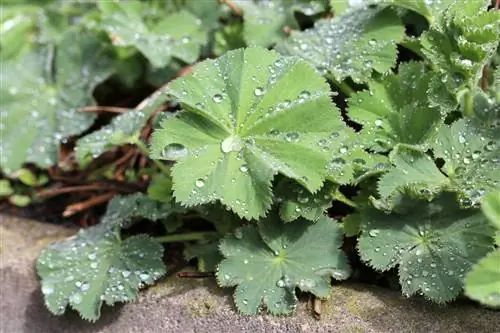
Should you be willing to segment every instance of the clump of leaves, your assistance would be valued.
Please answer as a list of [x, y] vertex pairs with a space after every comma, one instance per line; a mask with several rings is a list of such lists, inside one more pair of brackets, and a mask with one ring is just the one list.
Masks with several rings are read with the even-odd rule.
[[[444, 304], [463, 294], [491, 308], [500, 306], [499, 244], [500, 167], [500, 12], [487, 1], [420, 0], [326, 1], [205, 1], [201, 10], [193, 0], [166, 2], [103, 2], [69, 6], [56, 16], [53, 12], [64, 0], [26, 7], [48, 20], [25, 19], [15, 5], [8, 5], [2, 32], [2, 88], [0, 163], [4, 176], [0, 184], [0, 199], [13, 195], [11, 183], [28, 163], [57, 176], [62, 164], [90, 179], [110, 177], [98, 164], [118, 154], [114, 163], [133, 176], [143, 192], [114, 197], [98, 223], [44, 249], [36, 263], [46, 304], [53, 314], [63, 314], [69, 305], [87, 320], [98, 320], [102, 304], [133, 301], [140, 289], [166, 274], [162, 243], [180, 242], [184, 245], [183, 260], [195, 260], [200, 271], [214, 273], [220, 287], [235, 288], [233, 299], [239, 313], [255, 314], [264, 309], [274, 315], [292, 314], [298, 301], [298, 291], [327, 299], [333, 280], [355, 279], [353, 272], [369, 266], [383, 275], [389, 270], [397, 272], [402, 294]], [[138, 104], [118, 102], [107, 109], [122, 113], [105, 119], [84, 111], [100, 110], [88, 107], [104, 92], [120, 87], [128, 91], [152, 90], [151, 83], [157, 91]], [[13, 41], [28, 30], [33, 38], [22, 45]], [[345, 251], [360, 258], [361, 264], [349, 262]], [[357, 241], [344, 243], [344, 235]], [[125, 182], [116, 176], [113, 185]]]

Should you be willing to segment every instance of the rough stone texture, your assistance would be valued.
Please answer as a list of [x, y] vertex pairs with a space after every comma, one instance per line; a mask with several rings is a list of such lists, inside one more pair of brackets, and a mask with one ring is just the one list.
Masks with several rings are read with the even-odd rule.
[[279, 318], [265, 315], [246, 317], [235, 313], [229, 291], [216, 288], [213, 279], [181, 279], [171, 276], [143, 292], [136, 302], [112, 308], [104, 308], [102, 318], [93, 324], [83, 321], [71, 310], [66, 315], [58, 317], [51, 315], [44, 307], [39, 285], [34, 269], [34, 262], [40, 250], [51, 241], [73, 235], [75, 230], [0, 215], [1, 254], [0, 267], [1, 280], [0, 289], [0, 333], [58, 333], [117, 332], [121, 333], [144, 332], [220, 333], [227, 332], [298, 332], [373, 333], [439, 332], [448, 333], [487, 333], [500, 332], [500, 312], [480, 308], [468, 303], [455, 304], [446, 308], [430, 305], [420, 300], [407, 300], [397, 292], [379, 288], [357, 285], [342, 284], [333, 289], [331, 300], [323, 303], [321, 320], [314, 319], [310, 305], [303, 301], [295, 315], [288, 318]]

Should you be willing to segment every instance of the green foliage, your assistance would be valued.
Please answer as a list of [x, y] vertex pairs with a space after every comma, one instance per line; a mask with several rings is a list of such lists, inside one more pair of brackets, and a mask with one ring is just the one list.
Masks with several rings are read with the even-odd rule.
[[[473, 89], [481, 76], [483, 67], [496, 51], [499, 43], [498, 37], [500, 33], [500, 11], [486, 11], [488, 1], [470, 1], [466, 3], [455, 1], [451, 6], [447, 7], [442, 16], [424, 34], [422, 38], [422, 52], [433, 64], [440, 76], [434, 78], [429, 94], [433, 104], [442, 106], [456, 105], [457, 99], [468, 89]], [[451, 94], [451, 100], [443, 90]]]
[[[332, 280], [359, 279], [349, 273], [371, 265], [382, 278], [396, 270], [404, 296], [420, 295], [437, 304], [450, 302], [462, 293], [488, 307], [499, 307], [500, 183], [500, 11], [491, 7], [491, 1], [405, 0], [331, 1], [327, 0], [225, 1], [211, 0], [139, 1], [2, 1], [0, 24], [0, 132], [0, 206], [40, 204], [67, 182], [111, 185], [113, 192], [134, 188], [142, 191], [111, 199], [99, 223], [83, 229], [77, 235], [45, 247], [36, 262], [46, 306], [53, 314], [63, 314], [68, 306], [90, 321], [98, 320], [102, 305], [135, 300], [139, 290], [165, 274], [163, 259], [178, 264], [181, 259], [195, 263], [199, 271], [215, 274], [220, 287], [235, 287], [234, 300], [240, 313], [255, 314], [264, 309], [274, 315], [291, 314], [298, 303], [298, 290], [323, 298], [329, 297]], [[181, 243], [182, 252], [169, 246], [164, 257], [162, 243]], [[126, 111], [118, 115], [107, 112], [114, 106]], [[67, 199], [80, 198], [81, 194], [70, 192]], [[85, 214], [102, 212], [98, 206]]]
[[430, 81], [433, 74], [426, 70], [423, 63], [411, 62], [400, 65], [397, 75], [384, 76], [381, 80], [374, 80], [369, 82], [369, 90], [359, 92], [350, 97], [348, 109], [349, 115], [353, 120], [363, 125], [362, 135], [367, 143], [376, 150], [385, 150], [393, 148], [396, 144], [423, 145], [434, 134], [435, 130], [440, 124], [440, 114], [437, 108], [430, 107], [426, 97]]
[[[500, 249], [497, 248], [480, 260], [467, 275], [464, 282], [466, 295], [486, 305], [499, 308], [500, 304]], [[484, 214], [497, 229], [497, 237], [496, 246], [500, 245], [499, 239], [500, 223], [500, 191], [491, 192], [485, 196], [481, 206]]]
[[[264, 215], [272, 203], [271, 181], [278, 172], [298, 182], [311, 192], [319, 190], [325, 178], [325, 166], [329, 158], [328, 147], [334, 143], [330, 137], [333, 130], [344, 127], [330, 100], [326, 82], [305, 62], [291, 58], [280, 57], [277, 53], [258, 48], [249, 48], [229, 52], [216, 60], [207, 60], [196, 65], [191, 74], [173, 81], [169, 93], [180, 101], [183, 111], [176, 117], [164, 121], [153, 136], [151, 157], [157, 159], [178, 160], [172, 169], [174, 195], [177, 201], [188, 207], [219, 200], [243, 218], [257, 218]], [[308, 84], [301, 84], [305, 78]]]
[[[32, 162], [42, 167], [49, 167], [57, 162], [59, 141], [70, 136], [78, 134], [85, 130], [92, 124], [94, 117], [88, 113], [78, 112], [77, 109], [93, 103], [91, 93], [95, 86], [109, 76], [113, 70], [109, 53], [96, 36], [76, 31], [68, 31], [57, 50], [50, 47], [44, 50], [27, 53], [20, 60], [12, 60], [2, 67], [0, 86], [2, 139], [0, 145], [2, 156], [0, 167], [8, 173], [16, 170], [25, 162]], [[19, 129], [22, 125], [24, 135], [19, 135]]]
[[408, 296], [419, 293], [425, 297], [439, 303], [447, 302], [457, 297], [461, 290], [463, 277], [471, 268], [472, 263], [483, 257], [493, 246], [493, 232], [482, 214], [474, 210], [462, 210], [451, 195], [443, 195], [431, 202], [415, 201], [403, 198], [390, 215], [372, 208], [362, 211], [361, 235], [358, 246], [362, 259], [377, 270], [387, 270], [397, 266], [403, 293]]
[[109, 34], [115, 45], [122, 46], [132, 46], [139, 50], [150, 62], [153, 67], [163, 67], [167, 65], [173, 56], [188, 63], [194, 62], [198, 58], [201, 46], [206, 43], [206, 33], [203, 31], [201, 21], [187, 11], [180, 11], [164, 17], [153, 25], [149, 26], [143, 20], [141, 16], [143, 4], [139, 1], [115, 2], [106, 1], [97, 3], [103, 14], [103, 27]]
[[118, 197], [110, 202], [108, 209], [100, 224], [79, 232], [76, 236], [50, 245], [42, 251], [37, 261], [37, 270], [40, 277], [46, 306], [54, 314], [63, 314], [68, 305], [75, 310], [85, 319], [94, 321], [99, 318], [102, 304], [112, 305], [118, 302], [129, 302], [135, 299], [139, 288], [153, 283], [166, 272], [162, 259], [163, 247], [145, 234], [122, 239], [119, 229], [129, 226], [134, 219], [145, 217], [154, 220], [165, 217], [169, 214], [168, 208], [152, 201], [144, 196], [138, 194], [122, 198]]
[[313, 224], [305, 220], [299, 220], [284, 225], [275, 214], [271, 214], [256, 226], [246, 226], [236, 230], [233, 235], [226, 236], [220, 243], [220, 250], [224, 257], [217, 270], [217, 282], [224, 287], [237, 286], [234, 295], [234, 300], [239, 311], [245, 314], [256, 314], [262, 303], [271, 314], [287, 314], [292, 312], [295, 308], [297, 301], [295, 288], [309, 292], [321, 298], [328, 298], [330, 290], [330, 277], [344, 281], [351, 273], [345, 256], [339, 249], [342, 237], [342, 232], [334, 220], [324, 217]]
[[234, 2], [243, 11], [244, 25], [243, 36], [248, 46], [270, 46], [282, 40], [286, 35], [285, 27], [292, 29], [300, 28], [295, 18], [295, 13], [300, 12], [310, 16], [317, 14], [323, 11], [324, 7], [321, 1], [297, 0], [279, 0], [271, 1], [239, 0]]
[[336, 81], [341, 81], [348, 77], [357, 82], [364, 82], [370, 78], [372, 71], [385, 74], [394, 64], [397, 56], [396, 43], [402, 40], [404, 35], [404, 27], [396, 13], [389, 9], [369, 8], [363, 8], [356, 11], [349, 11], [343, 15], [326, 20], [318, 20], [313, 28], [300, 32], [292, 32], [291, 37], [275, 48], [284, 54], [298, 56], [311, 63], [323, 74], [330, 73]]

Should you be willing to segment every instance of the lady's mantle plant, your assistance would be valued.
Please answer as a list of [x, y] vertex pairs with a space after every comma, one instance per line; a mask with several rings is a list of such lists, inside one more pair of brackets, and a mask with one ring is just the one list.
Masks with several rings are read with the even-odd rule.
[[[31, 75], [10, 75], [0, 89], [7, 102], [2, 107], [2, 170], [8, 175], [30, 161], [43, 168], [55, 164], [59, 139], [85, 131], [93, 120], [74, 111], [91, 101], [90, 89], [110, 75], [119, 78], [146, 77], [151, 83], [164, 76], [167, 84], [135, 108], [113, 118], [112, 122], [76, 140], [75, 157], [82, 168], [111, 148], [127, 144], [136, 145], [157, 166], [147, 192], [112, 198], [100, 223], [45, 248], [36, 262], [46, 306], [54, 314], [63, 314], [68, 305], [90, 321], [98, 320], [102, 304], [133, 301], [139, 289], [152, 284], [166, 274], [162, 243], [184, 242], [186, 259], [197, 259], [199, 270], [214, 272], [220, 287], [235, 287], [234, 301], [239, 312], [253, 315], [264, 309], [273, 314], [292, 314], [298, 300], [297, 289], [323, 299], [329, 297], [332, 279], [347, 280], [358, 267], [349, 263], [343, 250], [344, 236], [356, 238], [356, 250], [362, 262], [380, 272], [396, 269], [403, 295], [420, 295], [435, 303], [448, 303], [463, 293], [487, 306], [500, 306], [499, 236], [500, 206], [500, 14], [488, 1], [330, 1], [295, 1], [222, 4], [206, 2], [208, 15], [201, 15], [190, 0], [169, 7], [159, 2], [146, 3], [130, 1], [80, 8], [80, 25], [70, 29], [86, 31], [90, 36], [84, 51], [103, 58], [98, 75], [80, 52], [67, 43], [69, 36], [44, 35], [56, 51], [56, 57], [35, 58], [48, 48], [12, 49], [3, 60], [10, 71], [13, 60], [23, 69], [36, 58], [52, 70], [34, 81]], [[141, 234], [130, 236], [130, 227], [146, 219], [162, 225], [166, 235]], [[21, 120], [37, 130], [21, 142], [26, 149], [17, 150], [15, 134]], [[212, 227], [210, 232], [195, 230], [189, 221], [195, 216]], [[155, 130], [147, 143], [140, 132], [149, 120]], [[34, 111], [25, 98], [35, 96], [45, 102]], [[170, 73], [188, 66], [190, 73], [171, 81]], [[50, 81], [49, 92], [26, 84]], [[75, 79], [70, 72], [81, 65], [86, 75]], [[167, 101], [171, 112], [154, 112]], [[70, 122], [73, 113], [85, 121]]]

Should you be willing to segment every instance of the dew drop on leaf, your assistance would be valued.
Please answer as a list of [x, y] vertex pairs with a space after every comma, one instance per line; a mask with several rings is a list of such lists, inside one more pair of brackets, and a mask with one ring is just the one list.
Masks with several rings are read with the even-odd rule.
[[244, 173], [248, 172], [248, 168], [247, 165], [242, 165], [239, 169], [240, 171]]
[[161, 154], [163, 158], [170, 160], [174, 160], [174, 161], [187, 156], [188, 155], [188, 151], [186, 147], [180, 144], [176, 143], [173, 143], [169, 144], [163, 149]]
[[285, 135], [285, 140], [289, 142], [294, 142], [298, 140], [299, 136], [299, 134], [295, 132], [290, 132]]
[[212, 99], [215, 103], [219, 103], [222, 102], [223, 98], [224, 97], [220, 94], [215, 94]]
[[374, 237], [378, 236], [380, 232], [378, 229], [373, 229], [369, 231], [369, 236]]
[[264, 89], [262, 87], [259, 87], [255, 88], [254, 92], [255, 96], [260, 96], [264, 94]]
[[203, 179], [198, 179], [197, 181], [196, 179], [195, 186], [199, 188], [200, 188], [204, 187], [205, 183]]
[[240, 151], [242, 147], [242, 143], [240, 137], [236, 136], [230, 136], [226, 138], [221, 142], [221, 151], [225, 153], [236, 152]]

